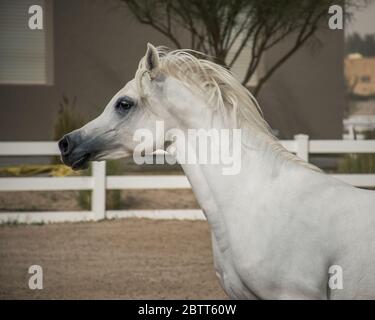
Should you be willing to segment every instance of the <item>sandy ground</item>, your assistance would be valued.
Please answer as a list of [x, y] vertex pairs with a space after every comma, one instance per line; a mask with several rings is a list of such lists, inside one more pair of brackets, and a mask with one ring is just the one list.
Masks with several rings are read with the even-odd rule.
[[[101, 298], [128, 299], [226, 299], [215, 275], [212, 259], [210, 235], [207, 223], [202, 221], [186, 221], [134, 219], [124, 219], [98, 222], [66, 223], [43, 225], [32, 225], [0, 226], [0, 299], [14, 298], [19, 299], [97, 299]], [[35, 264], [42, 266], [44, 274], [44, 290], [29, 290], [28, 285], [28, 267]]]

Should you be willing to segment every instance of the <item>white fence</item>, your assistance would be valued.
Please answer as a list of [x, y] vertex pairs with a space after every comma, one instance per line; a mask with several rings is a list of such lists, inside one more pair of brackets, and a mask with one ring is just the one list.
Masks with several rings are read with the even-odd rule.
[[[117, 176], [106, 176], [106, 162], [94, 162], [92, 168], [92, 176], [84, 177], [10, 177], [0, 178], [0, 191], [41, 191], [64, 190], [92, 190], [92, 198], [91, 211], [68, 212], [64, 211], [46, 212], [0, 212], [0, 222], [13, 221], [30, 223], [43, 221], [50, 222], [96, 220], [119, 217], [141, 217], [161, 219], [205, 219], [200, 210], [106, 210], [106, 190], [127, 189], [166, 189], [187, 188], [191, 187], [185, 176], [156, 175], [148, 176], [131, 175]], [[285, 148], [292, 152], [296, 153], [299, 157], [308, 161], [309, 154], [368, 153], [375, 153], [375, 140], [309, 140], [308, 135], [296, 135], [294, 140], [285, 140], [281, 141]], [[60, 155], [56, 142], [0, 142], [0, 156], [49, 156]], [[353, 185], [361, 187], [375, 187], [375, 174], [336, 174], [335, 177]]]

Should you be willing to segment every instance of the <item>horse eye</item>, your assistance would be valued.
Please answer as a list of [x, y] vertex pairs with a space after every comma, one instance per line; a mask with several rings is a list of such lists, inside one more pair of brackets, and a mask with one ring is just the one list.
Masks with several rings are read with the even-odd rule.
[[128, 99], [122, 99], [118, 101], [115, 107], [116, 107], [117, 110], [121, 111], [125, 111], [130, 109], [134, 104], [134, 102]]

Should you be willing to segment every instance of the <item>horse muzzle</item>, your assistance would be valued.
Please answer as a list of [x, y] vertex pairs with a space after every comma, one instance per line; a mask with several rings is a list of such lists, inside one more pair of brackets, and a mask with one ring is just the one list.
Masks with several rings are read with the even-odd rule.
[[85, 150], [80, 146], [82, 145], [77, 138], [77, 133], [71, 133], [66, 135], [58, 142], [58, 146], [61, 154], [61, 158], [64, 164], [70, 167], [74, 170], [82, 170], [88, 168], [90, 159], [92, 158], [92, 154], [86, 150]]

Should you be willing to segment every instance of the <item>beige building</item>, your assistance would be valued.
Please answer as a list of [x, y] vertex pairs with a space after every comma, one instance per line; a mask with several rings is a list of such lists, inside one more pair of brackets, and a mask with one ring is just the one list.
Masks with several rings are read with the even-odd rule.
[[366, 97], [375, 95], [375, 57], [363, 57], [359, 54], [353, 54], [348, 56], [345, 60], [345, 75], [350, 92], [356, 95]]
[[345, 75], [349, 92], [351, 93], [350, 108], [346, 119], [344, 119], [344, 129], [345, 131], [344, 138], [351, 139], [364, 139], [369, 132], [373, 132], [375, 128], [375, 58], [371, 57], [363, 57], [359, 54], [350, 54], [345, 60]]

